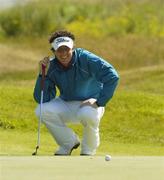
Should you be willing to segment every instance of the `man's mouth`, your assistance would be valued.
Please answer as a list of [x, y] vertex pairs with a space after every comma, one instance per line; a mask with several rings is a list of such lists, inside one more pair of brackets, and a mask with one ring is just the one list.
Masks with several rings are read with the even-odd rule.
[[62, 62], [63, 61], [67, 61], [68, 59], [67, 55], [66, 57], [61, 57]]

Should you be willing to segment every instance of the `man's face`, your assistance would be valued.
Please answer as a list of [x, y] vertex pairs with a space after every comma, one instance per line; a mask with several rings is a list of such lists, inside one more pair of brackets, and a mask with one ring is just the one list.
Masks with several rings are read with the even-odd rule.
[[54, 50], [55, 55], [61, 64], [66, 67], [68, 66], [72, 58], [72, 49], [68, 48], [70, 47], [64, 46], [59, 47], [55, 52]]

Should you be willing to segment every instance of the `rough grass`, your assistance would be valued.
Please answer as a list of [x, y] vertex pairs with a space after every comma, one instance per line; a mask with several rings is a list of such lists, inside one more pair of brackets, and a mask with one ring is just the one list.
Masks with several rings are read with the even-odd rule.
[[[2, 78], [2, 74], [6, 77], [7, 74], [10, 73], [16, 74], [15, 76], [15, 77], [9, 75], [10, 77], [10, 79], [15, 79], [16, 75], [18, 77], [16, 73], [20, 72], [21, 71], [29, 71], [36, 69], [36, 64], [35, 64], [39, 57], [36, 52], [31, 50], [31, 51], [25, 49], [19, 48], [18, 47], [13, 45], [9, 45], [3, 44], [1, 42], [0, 47], [1, 50], [0, 55], [0, 64], [1, 62], [0, 68], [0, 72], [1, 80], [6, 79], [4, 78]], [[22, 78], [18, 78], [20, 79]], [[24, 79], [23, 77], [22, 79]]]
[[[138, 36], [130, 35], [126, 35], [128, 36], [113, 38], [114, 37], [98, 38], [97, 39], [84, 36], [76, 36], [75, 47], [81, 47], [87, 49], [92, 52], [93, 52], [107, 60], [111, 63], [120, 71], [124, 70], [137, 69], [142, 67], [146, 67], [164, 64], [164, 38], [150, 38]], [[52, 56], [50, 49], [50, 45], [48, 43], [48, 33], [46, 37], [36, 38], [30, 37], [32, 38], [26, 38], [8, 39], [4, 39], [0, 41], [5, 44], [0, 44], [1, 52], [1, 63], [0, 70], [4, 71], [15, 70], [21, 71], [21, 68], [23, 71], [28, 70], [37, 70], [37, 66], [36, 64], [38, 60], [47, 55]], [[10, 64], [10, 66], [6, 65]]]
[[61, 1], [53, 0], [36, 0], [34, 1], [27, 1], [30, 3], [25, 3], [22, 5], [17, 4], [13, 7], [9, 9], [6, 9], [0, 12], [0, 36], [4, 37], [13, 36], [35, 36], [40, 37], [59, 28], [65, 28], [70, 30], [78, 35], [88, 35], [93, 38], [97, 37], [116, 36], [123, 36], [127, 34], [137, 34], [146, 36], [151, 37], [164, 37], [164, 31], [162, 21], [163, 20], [162, 1], [159, 0], [154, 2], [151, 0], [129, 1], [127, 0], [109, 0], [111, 1], [103, 0], [91, 0], [87, 1], [67, 0], [59, 0]]
[[[164, 125], [164, 97], [162, 93], [163, 87], [164, 86], [161, 82], [162, 77], [159, 76], [163, 74], [157, 73], [163, 71], [162, 67], [158, 68], [154, 68], [154, 70], [146, 71], [147, 72], [141, 71], [140, 75], [136, 74], [142, 79], [139, 81], [135, 80], [133, 73], [127, 77], [126, 73], [120, 76], [128, 83], [125, 83], [121, 81], [118, 89], [112, 101], [108, 104], [106, 109], [106, 113], [102, 121], [101, 128], [101, 133], [102, 139], [109, 141], [120, 141], [128, 143], [132, 142], [147, 143], [155, 143], [159, 145], [164, 145], [163, 131]], [[34, 83], [33, 76], [26, 80], [27, 74], [19, 73], [14, 83], [12, 77], [10, 80], [6, 79], [8, 81], [1, 81], [2, 83], [0, 87], [1, 101], [1, 108], [2, 112], [0, 116], [1, 127], [4, 128], [18, 129], [22, 128], [32, 130], [36, 128], [37, 124], [36, 117], [35, 119], [34, 111], [36, 104], [34, 101], [32, 96]], [[154, 85], [155, 82], [158, 86], [158, 92]], [[25, 80], [19, 81], [20, 76]], [[127, 82], [130, 78], [132, 83]], [[159, 78], [155, 78], [157, 74], [158, 74]], [[152, 78], [152, 85], [150, 80]], [[141, 82], [142, 86], [139, 86]], [[125, 75], [126, 79], [123, 78]], [[133, 84], [134, 82], [139, 82]]]
[[[32, 131], [26, 130], [27, 129], [15, 130], [7, 130], [1, 129], [0, 132], [1, 139], [1, 143], [0, 156], [31, 156], [34, 151], [35, 151], [37, 134], [36, 130]], [[162, 156], [164, 155], [163, 150], [164, 150], [163, 146], [147, 143], [139, 143], [135, 142], [131, 143], [127, 143], [118, 141], [117, 142], [112, 139], [108, 139], [103, 137], [102, 139], [101, 137], [101, 143], [96, 155], [102, 155], [104, 156], [105, 154], [118, 155], [125, 156], [123, 155], [136, 156], [140, 156], [138, 155], [147, 156]], [[38, 151], [38, 155], [42, 156], [44, 155], [53, 156], [53, 155], [57, 148], [57, 146], [53, 139], [48, 132], [44, 131], [43, 127], [42, 125], [41, 134], [41, 142], [40, 147]], [[79, 148], [73, 151], [71, 155], [76, 156], [80, 154], [80, 146]], [[78, 132], [78, 134], [81, 129], [80, 125], [78, 131], [76, 130], [78, 129], [74, 127], [75, 131]], [[108, 132], [105, 136], [109, 136]]]
[[121, 84], [120, 89], [123, 89], [129, 91], [139, 91], [151, 93], [161, 95], [163, 95], [164, 83], [163, 78], [164, 80], [164, 65], [159, 65], [161, 66], [156, 66], [142, 67], [135, 70], [131, 70], [123, 71], [121, 73]]
[[[150, 64], [146, 65], [147, 58], [151, 57], [146, 52], [142, 60], [144, 61], [137, 66], [137, 61], [134, 63], [138, 68], [134, 68], [131, 64], [131, 58], [125, 58], [126, 70], [116, 63], [121, 77], [119, 86], [113, 99], [107, 106], [105, 115], [102, 120], [100, 128], [101, 141], [101, 145], [98, 151], [98, 154], [109, 151], [114, 154], [121, 154], [156, 155], [164, 155], [164, 104], [164, 97], [163, 93], [164, 85], [163, 77], [164, 71], [163, 58], [158, 61], [150, 61]], [[35, 116], [34, 111], [36, 104], [33, 99], [32, 95], [35, 82], [35, 78], [37, 74], [37, 66], [38, 60], [42, 57], [45, 52], [43, 47], [38, 50], [35, 46], [29, 47], [28, 43], [21, 46], [15, 43], [11, 45], [7, 44], [0, 44], [1, 51], [0, 52], [0, 111], [0, 132], [2, 148], [0, 153], [3, 154], [29, 154], [35, 145], [36, 141], [37, 120]], [[41, 151], [42, 154], [52, 153], [56, 146], [51, 137], [47, 134], [47, 130], [43, 127], [42, 128], [43, 137], [42, 140], [43, 148]], [[69, 125], [82, 137], [82, 130], [81, 126], [77, 126]], [[112, 48], [111, 52], [115, 51], [122, 47], [114, 46], [109, 46]], [[96, 49], [93, 51], [106, 56], [108, 55], [101, 52]], [[103, 50], [105, 45], [99, 43]], [[91, 47], [92, 42], [87, 44], [88, 47]], [[118, 56], [124, 51], [119, 51]], [[74, 154], [79, 154], [79, 149], [76, 153]], [[153, 54], [153, 50], [149, 52]], [[112, 59], [113, 63], [116, 59]], [[79, 42], [84, 45], [84, 42]]]

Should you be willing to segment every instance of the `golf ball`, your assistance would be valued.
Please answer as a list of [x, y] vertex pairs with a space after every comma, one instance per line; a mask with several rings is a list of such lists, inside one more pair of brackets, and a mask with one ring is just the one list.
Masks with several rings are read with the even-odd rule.
[[110, 161], [111, 160], [111, 156], [110, 155], [106, 155], [105, 157], [105, 161]]

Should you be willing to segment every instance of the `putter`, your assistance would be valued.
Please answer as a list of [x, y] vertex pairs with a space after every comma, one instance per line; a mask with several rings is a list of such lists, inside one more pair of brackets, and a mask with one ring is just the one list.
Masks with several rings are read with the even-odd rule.
[[38, 128], [37, 143], [35, 152], [32, 153], [32, 155], [37, 155], [37, 152], [39, 148], [40, 144], [40, 130], [42, 118], [42, 112], [43, 98], [44, 87], [45, 75], [45, 70], [46, 66], [42, 64], [42, 72], [41, 87], [41, 92], [40, 107], [40, 114], [38, 122]]

